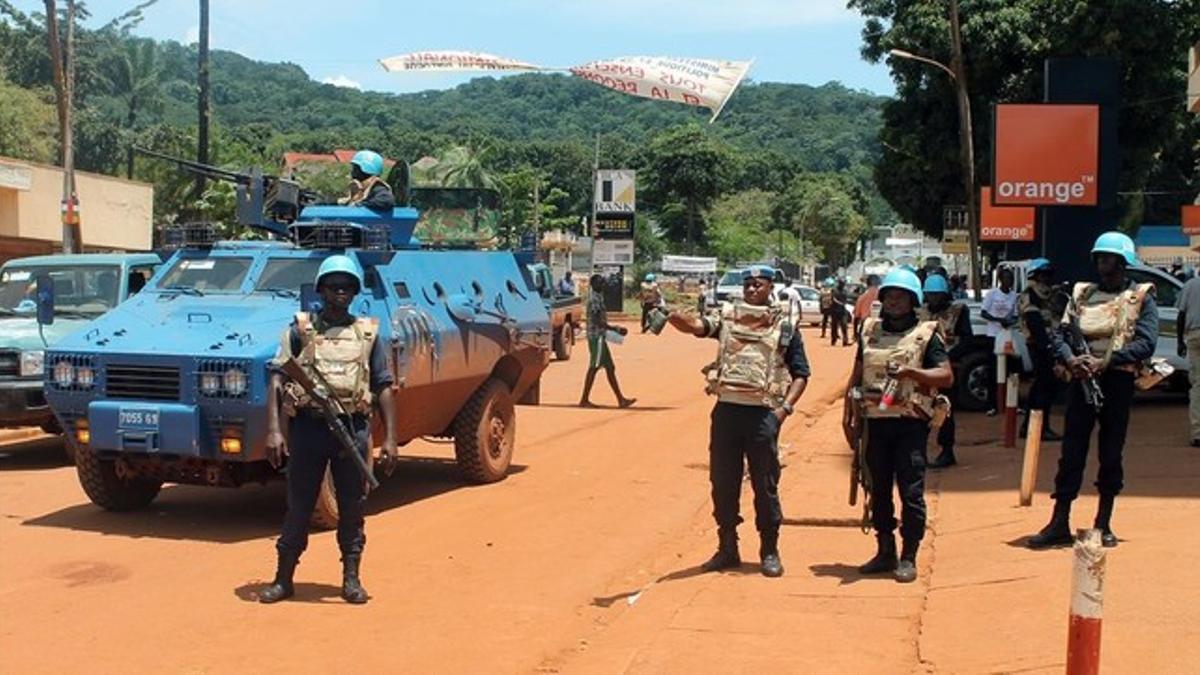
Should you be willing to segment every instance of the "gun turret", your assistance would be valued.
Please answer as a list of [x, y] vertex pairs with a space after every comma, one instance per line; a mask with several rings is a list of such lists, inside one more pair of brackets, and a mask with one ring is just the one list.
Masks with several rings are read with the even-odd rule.
[[236, 219], [239, 224], [267, 230], [271, 233], [285, 237], [289, 236], [287, 225], [295, 221], [304, 205], [317, 201], [320, 197], [315, 192], [302, 188], [298, 182], [263, 173], [259, 168], [253, 168], [248, 172], [237, 172], [168, 155], [144, 148], [134, 147], [137, 153], [170, 162], [191, 173], [215, 180], [236, 184]]

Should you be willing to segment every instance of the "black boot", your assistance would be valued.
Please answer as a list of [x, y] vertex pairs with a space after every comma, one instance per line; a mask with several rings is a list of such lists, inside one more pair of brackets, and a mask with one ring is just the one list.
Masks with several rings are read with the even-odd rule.
[[361, 584], [359, 577], [360, 558], [357, 554], [343, 557], [343, 571], [342, 594], [343, 599], [352, 604], [365, 604], [369, 597], [366, 590]]
[[928, 464], [929, 468], [938, 469], [947, 468], [953, 466], [957, 463], [953, 447], [948, 446], [942, 449], [942, 452], [933, 460]]
[[1115, 548], [1118, 544], [1118, 540], [1111, 530], [1111, 519], [1115, 500], [1115, 496], [1109, 495], [1100, 495], [1098, 510], [1094, 523], [1094, 527], [1101, 531], [1102, 539], [1102, 545], [1107, 548]]
[[1044, 442], [1058, 442], [1063, 440], [1063, 436], [1052, 430], [1048, 425], [1043, 427], [1041, 440]]
[[761, 532], [760, 558], [761, 564], [761, 572], [764, 576], [773, 578], [782, 576], [784, 572], [778, 550], [778, 531]]
[[903, 544], [901, 556], [894, 573], [896, 581], [902, 583], [910, 583], [916, 580], [917, 576], [917, 570], [915, 564], [916, 557], [919, 546], [919, 542], [905, 540]]
[[873, 575], [893, 572], [897, 565], [897, 555], [895, 541], [893, 533], [876, 533], [877, 545], [877, 553], [872, 559], [858, 568], [859, 573], [863, 575]]
[[1069, 521], [1071, 500], [1059, 499], [1055, 503], [1054, 510], [1050, 522], [1038, 533], [1029, 538], [1028, 547], [1034, 549], [1041, 549], [1072, 544], [1073, 539], [1070, 529]]
[[294, 593], [293, 576], [298, 560], [296, 556], [280, 554], [278, 559], [277, 570], [274, 581], [259, 594], [259, 602], [266, 604], [272, 604], [292, 597]]
[[701, 565], [702, 571], [707, 572], [719, 571], [724, 569], [735, 568], [741, 566], [741, 561], [738, 549], [736, 529], [731, 528], [720, 528], [718, 532], [719, 538], [719, 545], [715, 554], [707, 561]]

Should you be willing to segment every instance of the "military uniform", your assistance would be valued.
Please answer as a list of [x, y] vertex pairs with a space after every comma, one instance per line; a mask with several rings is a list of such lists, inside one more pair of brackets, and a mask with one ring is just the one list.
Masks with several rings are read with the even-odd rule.
[[[360, 559], [365, 543], [364, 522], [365, 482], [351, 457], [345, 456], [320, 414], [310, 407], [308, 397], [293, 383], [286, 383], [283, 398], [283, 411], [291, 417], [288, 426], [289, 457], [287, 466], [288, 506], [281, 535], [276, 546], [281, 558], [298, 559], [307, 547], [309, 525], [327, 466], [333, 480], [338, 506], [337, 540], [343, 559]], [[369, 444], [369, 415], [373, 397], [393, 382], [384, 349], [376, 338], [378, 327], [376, 319], [358, 318], [347, 324], [328, 324], [322, 316], [299, 313], [283, 337], [275, 364], [281, 364], [292, 356], [324, 377], [351, 415], [345, 422], [355, 437], [361, 453], [367, 455]]]
[[[902, 559], [914, 564], [917, 551], [926, 531], [926, 507], [924, 496], [927, 439], [931, 420], [936, 415], [937, 393], [920, 387], [912, 380], [893, 381], [886, 372], [889, 361], [919, 369], [937, 368], [949, 360], [936, 321], [919, 321], [915, 314], [902, 319], [872, 318], [865, 320], [857, 356], [862, 366], [861, 389], [864, 395], [862, 411], [866, 419], [867, 436], [866, 463], [870, 481], [871, 522], [879, 542], [879, 554], [860, 569], [865, 573], [892, 571], [896, 565], [896, 552], [893, 532], [897, 526], [893, 496], [893, 484], [898, 490], [903, 508], [899, 527], [903, 542]], [[888, 387], [894, 387], [893, 402], [884, 409], [880, 404]]]
[[[935, 313], [926, 306], [917, 311], [919, 322], [931, 321], [937, 324], [939, 335], [951, 362], [955, 361], [959, 353], [957, 349], [966, 338], [970, 338], [974, 334], [971, 327], [969, 308], [963, 303], [950, 303], [944, 309]], [[950, 466], [956, 463], [954, 452], [956, 440], [956, 425], [954, 413], [951, 409], [938, 429], [937, 442], [941, 450], [941, 455], [930, 464], [934, 468]], [[940, 392], [949, 399], [952, 394], [951, 389]]]
[[659, 286], [656, 282], [650, 281], [645, 281], [641, 283], [640, 292], [641, 312], [641, 332], [644, 333], [650, 329], [649, 315], [651, 311], [662, 304], [662, 294]]
[[[1105, 546], [1116, 546], [1117, 540], [1111, 529], [1111, 516], [1116, 497], [1123, 488], [1122, 456], [1134, 391], [1136, 367], [1154, 354], [1158, 333], [1158, 317], [1151, 284], [1135, 284], [1128, 280], [1123, 288], [1106, 290], [1093, 283], [1076, 283], [1069, 306], [1062, 320], [1062, 330], [1068, 330], [1076, 320], [1091, 355], [1101, 361], [1103, 370], [1095, 378], [1103, 394], [1103, 405], [1098, 411], [1087, 402], [1082, 382], [1074, 380], [1068, 390], [1062, 449], [1055, 480], [1055, 510], [1050, 524], [1030, 540], [1030, 546], [1037, 548], [1071, 542], [1069, 516], [1071, 504], [1080, 490], [1093, 427], [1099, 425], [1098, 442], [1099, 468], [1096, 483], [1100, 499], [1094, 526], [1102, 531]], [[1054, 340], [1056, 358], [1065, 364], [1075, 355], [1059, 333]]]
[[1053, 333], [1061, 322], [1066, 306], [1066, 294], [1047, 284], [1030, 282], [1018, 298], [1018, 312], [1020, 320], [1020, 329], [1025, 338], [1032, 363], [1034, 378], [1029, 391], [1026, 416], [1022, 426], [1022, 436], [1028, 428], [1030, 411], [1039, 410], [1043, 411], [1044, 428], [1043, 436], [1047, 440], [1060, 440], [1049, 428], [1050, 409], [1058, 393], [1058, 378], [1054, 371]]
[[832, 317], [833, 299], [833, 289], [827, 286], [823, 286], [819, 292], [819, 308], [822, 316], [821, 333], [823, 339], [826, 335], [826, 331]]
[[736, 559], [737, 526], [742, 522], [739, 505], [744, 462], [748, 466], [754, 497], [756, 524], [761, 540], [760, 555], [765, 559], [769, 555], [778, 556], [778, 532], [783, 518], [778, 492], [781, 469], [778, 447], [780, 421], [774, 411], [782, 406], [793, 379], [811, 376], [801, 335], [795, 331], [786, 306], [774, 302], [764, 307], [739, 302], [721, 304], [720, 308], [702, 319], [704, 330], [701, 336], [719, 340], [717, 359], [704, 369], [707, 381], [706, 392], [719, 398], [711, 413], [710, 454], [710, 477], [714, 519], [718, 526], [722, 552], [732, 550]]

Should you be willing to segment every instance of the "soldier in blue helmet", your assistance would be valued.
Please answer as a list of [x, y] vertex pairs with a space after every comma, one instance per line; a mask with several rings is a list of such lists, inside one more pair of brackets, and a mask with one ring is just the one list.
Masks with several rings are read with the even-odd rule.
[[778, 547], [779, 529], [783, 519], [778, 490], [781, 468], [777, 446], [780, 429], [804, 391], [810, 372], [801, 335], [796, 329], [791, 303], [777, 302], [773, 292], [774, 268], [757, 264], [742, 272], [743, 300], [722, 304], [719, 309], [702, 317], [673, 312], [668, 319], [677, 330], [700, 337], [719, 340], [718, 359], [704, 369], [707, 381], [706, 392], [719, 398], [712, 412], [709, 453], [711, 492], [719, 539], [717, 552], [700, 567], [707, 572], [737, 567], [741, 564], [736, 527], [742, 522], [739, 505], [744, 468], [748, 464], [760, 541], [761, 574], [774, 578], [784, 574]]
[[1043, 411], [1042, 441], [1060, 441], [1061, 437], [1050, 428], [1050, 412], [1052, 404], [1058, 393], [1058, 377], [1054, 374], [1053, 334], [1061, 321], [1069, 297], [1053, 284], [1055, 272], [1053, 264], [1045, 258], [1036, 258], [1029, 263], [1026, 272], [1028, 283], [1018, 298], [1018, 313], [1020, 320], [1020, 328], [1025, 338], [1032, 363], [1034, 379], [1030, 388], [1026, 413], [1020, 432], [1022, 439], [1027, 435], [1030, 411], [1037, 410]]
[[[859, 449], [865, 433], [865, 472], [870, 518], [877, 535], [877, 554], [858, 569], [864, 575], [891, 573], [902, 584], [916, 580], [916, 556], [927, 525], [924, 486], [927, 441], [931, 422], [938, 413], [935, 407], [938, 389], [947, 389], [953, 385], [953, 373], [936, 321], [920, 321], [916, 312], [924, 297], [921, 282], [914, 272], [896, 267], [886, 275], [880, 287], [881, 315], [864, 321], [855, 364], [847, 390], [843, 426], [848, 443]], [[899, 527], [904, 544], [898, 557], [894, 535], [897, 525], [893, 495], [894, 484], [900, 495], [903, 508]]]
[[[364, 524], [365, 482], [352, 458], [342, 455], [337, 441], [305, 393], [275, 369], [269, 386], [267, 445], [269, 461], [278, 467], [287, 456], [288, 504], [281, 535], [277, 542], [278, 564], [275, 579], [258, 597], [262, 603], [275, 603], [294, 595], [293, 576], [300, 557], [307, 546], [309, 525], [327, 468], [333, 479], [338, 507], [337, 539], [343, 562], [342, 598], [353, 604], [365, 603], [369, 597], [358, 576], [365, 541]], [[389, 471], [397, 456], [394, 407], [391, 390], [393, 380], [384, 349], [377, 339], [378, 320], [351, 316], [349, 306], [362, 287], [363, 272], [355, 260], [345, 255], [333, 255], [321, 263], [315, 282], [323, 304], [319, 313], [298, 312], [292, 325], [283, 334], [275, 367], [292, 357], [321, 375], [351, 415], [344, 420], [364, 455], [369, 451], [369, 417], [374, 407], [382, 414], [385, 432], [382, 448]], [[287, 435], [283, 434], [278, 415], [281, 408], [290, 416]]]
[[[1097, 437], [1099, 465], [1096, 484], [1100, 496], [1093, 527], [1101, 531], [1104, 547], [1114, 547], [1119, 543], [1110, 525], [1116, 497], [1123, 489], [1123, 453], [1138, 366], [1152, 356], [1156, 348], [1159, 321], [1152, 284], [1136, 284], [1126, 276], [1126, 266], [1138, 263], [1132, 239], [1119, 232], [1106, 232], [1097, 239], [1091, 251], [1099, 282], [1076, 283], [1060, 329], [1072, 331], [1081, 348], [1077, 354], [1059, 335], [1054, 342], [1055, 357], [1070, 370], [1073, 380], [1068, 390], [1061, 454], [1055, 479], [1053, 516], [1047, 525], [1027, 542], [1032, 549], [1072, 544], [1073, 538], [1069, 520], [1072, 501], [1079, 495], [1093, 427], [1099, 426]], [[1099, 385], [1103, 400], [1090, 399], [1082, 383], [1088, 379]]]
[[370, 150], [361, 150], [355, 154], [351, 160], [351, 174], [352, 182], [349, 196], [340, 200], [340, 204], [364, 206], [376, 210], [390, 211], [395, 205], [395, 197], [389, 185], [382, 178], [385, 167], [385, 159], [379, 154]]
[[[973, 335], [969, 309], [965, 304], [953, 302], [949, 283], [945, 274], [934, 271], [927, 276], [923, 285], [924, 305], [918, 312], [920, 320], [937, 322], [941, 338], [951, 361], [952, 368], [962, 353], [958, 348], [965, 340]], [[941, 449], [940, 455], [928, 464], [933, 469], [947, 468], [956, 464], [954, 449], [956, 438], [956, 424], [953, 410], [948, 412], [937, 431], [937, 442]], [[943, 404], [948, 404], [951, 392], [943, 389], [941, 394], [946, 397]]]

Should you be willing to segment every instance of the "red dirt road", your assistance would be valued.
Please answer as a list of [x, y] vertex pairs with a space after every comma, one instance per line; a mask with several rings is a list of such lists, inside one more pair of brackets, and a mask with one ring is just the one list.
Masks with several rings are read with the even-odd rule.
[[[0, 666], [3, 672], [517, 672], [1060, 672], [1065, 661], [1070, 551], [1031, 552], [1015, 544], [1045, 523], [1057, 444], [1045, 447], [1034, 508], [1016, 508], [1019, 455], [995, 445], [999, 420], [965, 415], [960, 423], [962, 467], [929, 478], [931, 523], [915, 585], [858, 577], [853, 568], [872, 553], [873, 540], [856, 529], [857, 511], [846, 505], [848, 452], [840, 436], [840, 395], [852, 350], [831, 348], [806, 331], [815, 375], [800, 410], [784, 428], [782, 580], [759, 576], [749, 494], [744, 496], [743, 569], [727, 574], [698, 575], [695, 566], [711, 552], [715, 535], [709, 512], [706, 452], [709, 408], [698, 369], [712, 357], [713, 344], [672, 333], [656, 338], [634, 335], [614, 352], [623, 386], [639, 403], [633, 410], [574, 408], [586, 358], [553, 365], [543, 380], [543, 406], [518, 408], [517, 470], [503, 483], [472, 488], [458, 483], [447, 447], [416, 442], [403, 450], [413, 456], [369, 501], [364, 581], [373, 598], [365, 607], [348, 606], [338, 598], [339, 564], [333, 533], [315, 534], [299, 571], [297, 600], [269, 607], [255, 603], [255, 592], [273, 573], [273, 541], [284, 512], [282, 484], [229, 490], [168, 486], [148, 511], [108, 514], [87, 502], [55, 439], [13, 441], [0, 448]], [[1192, 672], [1200, 657], [1200, 583], [1192, 571], [1200, 554], [1200, 454], [1186, 446], [1186, 408], [1175, 401], [1138, 405], [1127, 453], [1127, 494], [1119, 500], [1113, 528], [1127, 540], [1109, 554], [1102, 660], [1105, 672]], [[1090, 491], [1077, 503], [1075, 526], [1089, 525], [1095, 500]], [[612, 405], [606, 385], [599, 381], [592, 400]]]

